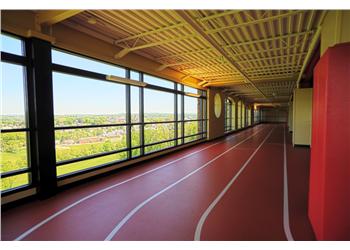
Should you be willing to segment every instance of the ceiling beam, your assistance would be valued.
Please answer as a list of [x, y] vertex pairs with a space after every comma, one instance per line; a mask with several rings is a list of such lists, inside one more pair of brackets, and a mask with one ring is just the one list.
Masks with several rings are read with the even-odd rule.
[[267, 38], [260, 39], [243, 42], [231, 44], [229, 44], [222, 47], [226, 48], [235, 47], [239, 46], [255, 44], [255, 43], [259, 43], [276, 40], [280, 39], [293, 37], [298, 36], [306, 35], [307, 34], [313, 33], [316, 31], [314, 30], [309, 30], [311, 31], [307, 31], [301, 32], [293, 33], [277, 36], [275, 36]]
[[302, 53], [298, 53], [289, 55], [285, 55], [269, 57], [261, 57], [253, 59], [243, 60], [239, 60], [235, 62], [239, 63], [253, 62], [262, 61], [272, 60], [275, 59], [286, 58], [290, 56], [300, 56], [308, 54], [305, 52]]
[[264, 94], [251, 80], [245, 72], [243, 72], [239, 65], [230, 57], [227, 54], [222, 47], [217, 44], [213, 38], [204, 32], [199, 24], [190, 17], [186, 11], [180, 10], [176, 10], [177, 14], [190, 26], [192, 27], [192, 28], [201, 38], [207, 42], [220, 54], [242, 75], [247, 82], [251, 84], [267, 99], [268, 99]]
[[179, 62], [166, 64], [161, 65], [157, 70], [160, 71], [168, 67], [182, 65], [184, 64], [195, 63], [206, 61], [221, 60], [224, 62], [222, 63], [226, 63], [223, 59], [222, 55], [217, 57], [202, 59], [192, 60]]
[[190, 35], [183, 36], [181, 37], [177, 37], [165, 40], [156, 41], [156, 42], [147, 43], [142, 45], [131, 47], [124, 48], [118, 53], [115, 56], [116, 59], [120, 59], [130, 52], [143, 49], [157, 46], [165, 44], [188, 39], [193, 38], [198, 36], [196, 34], [192, 34]]
[[124, 38], [120, 39], [115, 41], [115, 44], [132, 40], [146, 36], [154, 34], [168, 30], [177, 28], [181, 27], [185, 25], [184, 23], [178, 23], [168, 26], [162, 27], [157, 29], [151, 30], [141, 33]]
[[35, 16], [36, 22], [37, 24], [47, 26], [53, 25], [57, 23], [61, 22], [65, 20], [82, 12], [84, 10], [44, 10], [46, 11], [41, 11], [37, 12]]
[[233, 29], [249, 25], [255, 24], [262, 23], [273, 20], [288, 17], [294, 15], [296, 15], [300, 13], [305, 12], [305, 10], [299, 10], [295, 11], [291, 11], [283, 14], [271, 16], [264, 18], [254, 20], [242, 23], [239, 23], [218, 28], [208, 30], [204, 31], [208, 34], [212, 34], [215, 33], [228, 29]]
[[204, 49], [194, 50], [192, 51], [184, 52], [176, 54], [168, 55], [155, 58], [155, 60], [161, 60], [174, 58], [178, 57], [191, 55], [196, 54], [198, 54], [204, 52], [212, 51], [214, 49], [210, 48], [206, 48]]
[[249, 52], [241, 53], [237, 53], [233, 54], [233, 56], [237, 56], [241, 57], [239, 56], [256, 55], [258, 53], [273, 52], [282, 50], [283, 51], [285, 49], [291, 49], [300, 47], [300, 45], [298, 44], [296, 45], [295, 45], [287, 47], [288, 46], [282, 47], [273, 48], [261, 50], [250, 50]]
[[229, 10], [221, 12], [215, 14], [200, 18], [199, 18], [196, 20], [202, 22], [207, 21], [213, 19], [214, 19], [225, 16], [235, 14], [240, 12], [243, 10]]

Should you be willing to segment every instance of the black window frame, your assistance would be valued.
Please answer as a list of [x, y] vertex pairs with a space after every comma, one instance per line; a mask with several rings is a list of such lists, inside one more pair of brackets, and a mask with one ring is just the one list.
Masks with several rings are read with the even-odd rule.
[[30, 189], [36, 186], [38, 181], [36, 177], [37, 175], [37, 147], [35, 135], [36, 126], [35, 115], [34, 113], [35, 107], [33, 75], [33, 67], [32, 62], [28, 56], [31, 55], [31, 45], [30, 40], [8, 32], [1, 31], [1, 34], [21, 40], [22, 44], [23, 55], [18, 55], [3, 51], [1, 51], [1, 62], [22, 66], [24, 69], [23, 75], [24, 81], [24, 94], [25, 128], [1, 129], [0, 133], [3, 134], [8, 133], [25, 132], [26, 134], [27, 167], [2, 173], [0, 175], [1, 179], [16, 176], [23, 174], [28, 174], [28, 184], [21, 185], [16, 187], [3, 190], [1, 190], [1, 196], [8, 195], [18, 192]]
[[[58, 180], [67, 178], [96, 170], [102, 168], [139, 158], [148, 155], [164, 151], [182, 145], [202, 140], [207, 137], [207, 117], [206, 108], [207, 98], [206, 91], [198, 89], [200, 94], [199, 98], [188, 95], [198, 99], [200, 108], [198, 112], [199, 119], [185, 120], [184, 115], [184, 97], [189, 94], [184, 91], [184, 85], [173, 81], [174, 85], [173, 89], [150, 84], [148, 82], [146, 86], [140, 86], [139, 113], [139, 122], [131, 122], [129, 115], [127, 113], [127, 122], [123, 124], [93, 125], [79, 126], [73, 126], [55, 127], [55, 130], [66, 129], [75, 129], [111, 126], [126, 126], [127, 136], [126, 148], [118, 150], [91, 155], [63, 161], [56, 163], [56, 167], [81, 161], [97, 158], [103, 156], [125, 152], [128, 154], [126, 159], [119, 160], [96, 166], [80, 170], [57, 176]], [[166, 92], [174, 94], [174, 121], [149, 122], [144, 122], [144, 89], [148, 89]], [[162, 124], [170, 123], [174, 123], [174, 138], [168, 140], [164, 140], [146, 144], [144, 129], [145, 125], [158, 124]], [[52, 63], [52, 72], [56, 72], [105, 81], [109, 82], [104, 74], [76, 68], [69, 66]], [[109, 64], [123, 68], [126, 70], [126, 78], [130, 78], [130, 72], [133, 71], [139, 73], [139, 81], [143, 82], [144, 73], [134, 69], [128, 68], [98, 59], [53, 46], [52, 49], [82, 57], [96, 61]], [[135, 147], [131, 146], [131, 127], [140, 125], [140, 145]], [[201, 132], [184, 136], [185, 124], [187, 122], [198, 122]], [[146, 153], [145, 147], [154, 146], [160, 144], [166, 143], [169, 142], [174, 142], [174, 146], [164, 148]], [[123, 83], [116, 83], [126, 85], [126, 100], [128, 113], [130, 110], [130, 85]], [[177, 96], [181, 95], [182, 109], [181, 116], [179, 119], [177, 112]], [[140, 155], [132, 157], [132, 151], [136, 149], [140, 149]], [[182, 133], [179, 137], [177, 128], [180, 124]], [[156, 76], [146, 73], [150, 76], [163, 79], [160, 77]], [[186, 141], [186, 139], [193, 137], [195, 139]], [[178, 86], [180, 86], [180, 90], [177, 90]], [[182, 143], [178, 143], [179, 139]]]

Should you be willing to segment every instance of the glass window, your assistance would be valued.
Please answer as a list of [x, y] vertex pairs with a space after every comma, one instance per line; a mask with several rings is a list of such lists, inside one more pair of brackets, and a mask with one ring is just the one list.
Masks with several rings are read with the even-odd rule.
[[4, 34], [1, 34], [1, 51], [17, 55], [23, 56], [24, 54], [24, 45], [22, 40], [13, 36]]
[[23, 169], [28, 167], [27, 152], [27, 139], [26, 141], [27, 133], [25, 132], [12, 132], [8, 133], [2, 133], [1, 137], [1, 160], [0, 164], [1, 168], [1, 173], [9, 172], [15, 170]]
[[2, 107], [2, 121], [1, 128], [4, 129], [22, 128], [26, 127], [25, 114], [25, 100], [24, 93], [25, 81], [24, 75], [25, 71], [23, 66], [7, 63], [1, 62], [1, 68], [2, 72], [1, 77], [1, 89], [2, 93], [1, 97]]
[[231, 120], [232, 130], [235, 130], [236, 128], [236, 123], [235, 125], [236, 119], [236, 104], [234, 100], [232, 103], [232, 111]]
[[147, 154], [158, 151], [163, 149], [167, 149], [168, 148], [173, 147], [175, 146], [175, 142], [173, 141], [169, 141], [171, 142], [166, 142], [150, 146], [146, 146], [145, 149], [145, 153]]
[[144, 89], [144, 121], [147, 122], [171, 121], [174, 121], [174, 94], [155, 90], [148, 89]]
[[3, 178], [2, 176], [1, 181], [1, 191], [5, 191], [6, 190], [15, 188], [23, 186], [30, 184], [30, 180], [29, 175], [28, 173], [22, 173], [24, 174], [20, 174], [13, 176]]
[[[27, 169], [30, 164], [29, 162], [28, 149], [28, 143], [27, 139], [29, 132], [26, 120], [26, 116], [25, 107], [26, 103], [25, 88], [26, 88], [25, 67], [20, 65], [9, 63], [1, 62], [1, 89], [2, 93], [1, 98], [1, 126], [0, 165], [0, 171], [2, 175], [12, 171]], [[1, 178], [1, 191], [3, 191], [30, 184], [29, 172]], [[13, 46], [15, 47], [17, 40], [16, 39], [12, 41], [8, 41], [9, 43], [14, 42]], [[5, 46], [10, 46], [9, 44]], [[19, 129], [23, 131], [18, 131]]]
[[184, 85], [184, 92], [189, 93], [200, 94], [201, 91], [195, 88]]
[[242, 118], [241, 120], [242, 114], [241, 116], [242, 112], [242, 102], [240, 101], [238, 101], [237, 108], [237, 127], [238, 129], [242, 128]]
[[59, 50], [53, 49], [52, 52], [52, 62], [56, 64], [59, 64], [76, 68], [90, 71], [108, 75], [113, 75], [121, 77], [125, 77], [126, 75], [126, 70], [123, 68], [110, 64], [95, 60], [78, 55], [72, 54], [68, 52], [64, 52]]
[[174, 89], [174, 83], [171, 81], [156, 77], [150, 75], [144, 74], [144, 82], [149, 84], [158, 86], [166, 88]]
[[130, 93], [131, 115], [131, 121], [132, 123], [136, 123], [140, 121], [140, 116], [139, 112], [140, 106], [140, 102], [139, 98], [140, 92], [140, 88], [138, 87], [131, 86], [130, 89], [131, 92]]
[[126, 148], [126, 130], [125, 126], [120, 126], [114, 127], [106, 127], [90, 128], [78, 129], [56, 130], [55, 134], [56, 154], [56, 158], [57, 162], [73, 159], [81, 157], [93, 155], [101, 153], [124, 149]]
[[113, 162], [116, 162], [127, 158], [127, 153], [125, 152], [120, 152], [122, 153], [118, 153], [100, 157], [87, 160], [68, 164], [62, 165], [57, 167], [57, 176], [63, 176], [61, 175], [71, 174], [75, 172], [91, 168], [105, 164]]
[[251, 110], [250, 106], [247, 110], [247, 125], [250, 126], [251, 126]]
[[131, 69], [130, 74], [130, 79], [138, 81], [140, 81], [140, 73], [136, 71], [132, 71]]
[[190, 122], [185, 122], [184, 125], [185, 130], [184, 133], [185, 131], [185, 136], [187, 136], [197, 134], [199, 133], [199, 126], [200, 122], [198, 121], [192, 121]]
[[141, 129], [140, 125], [135, 125], [131, 126], [131, 147], [136, 147], [140, 146], [141, 143], [140, 138], [141, 140], [140, 135], [140, 129]]
[[174, 123], [162, 123], [158, 124], [148, 124], [144, 126], [145, 145], [163, 141], [167, 140], [174, 139], [175, 134], [174, 131]]
[[185, 96], [184, 104], [185, 116], [185, 120], [193, 120], [200, 119], [198, 116], [199, 105], [199, 101], [200, 99], [193, 97]]
[[245, 117], [246, 119], [246, 115], [245, 106], [243, 102], [242, 104], [242, 111], [241, 116], [242, 114], [241, 118], [242, 120], [241, 125], [242, 123], [242, 128], [246, 127], [246, 123], [244, 122], [246, 122]]
[[70, 126], [93, 125], [110, 124], [121, 124], [126, 122], [126, 116], [125, 85], [103, 81], [95, 80], [82, 77], [53, 72], [53, 89], [54, 103], [55, 127]]

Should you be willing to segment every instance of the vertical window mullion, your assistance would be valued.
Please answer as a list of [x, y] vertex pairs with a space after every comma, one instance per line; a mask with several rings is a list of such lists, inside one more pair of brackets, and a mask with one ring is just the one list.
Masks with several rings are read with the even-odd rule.
[[25, 96], [26, 100], [25, 100], [27, 127], [29, 128], [29, 132], [27, 132], [27, 157], [28, 167], [31, 168], [30, 180], [30, 184], [37, 186], [38, 182], [38, 167], [37, 154], [38, 156], [37, 147], [36, 134], [35, 132], [36, 128], [35, 105], [35, 91], [34, 87], [35, 87], [33, 80], [33, 69], [32, 60], [29, 60], [29, 57], [32, 53], [32, 49], [31, 42], [27, 39], [25, 42], [25, 53], [27, 60], [28, 64], [26, 66], [26, 73], [25, 80], [26, 78], [25, 91], [26, 91]]
[[[182, 102], [181, 109], [182, 109], [181, 112], [181, 125], [182, 129], [181, 130], [181, 144], [184, 144], [184, 133], [185, 135], [184, 129], [185, 131], [184, 121], [185, 113], [184, 115], [185, 110], [184, 95], [181, 95], [181, 104]], [[184, 85], [181, 84], [181, 91], [184, 91]]]
[[[178, 121], [177, 123], [178, 119], [178, 105], [177, 100], [178, 96], [177, 91], [175, 95], [174, 93], [174, 122], [175, 120], [174, 125], [174, 132], [175, 146], [179, 145], [178, 144]], [[174, 83], [174, 89], [177, 90], [178, 83]]]
[[[144, 155], [145, 151], [144, 144], [145, 144], [144, 135], [144, 87], [140, 87], [139, 96], [139, 120], [141, 125], [140, 126], [140, 154], [141, 156]], [[139, 76], [140, 77], [139, 81], [142, 82], [143, 82], [143, 73], [140, 73]]]
[[[125, 85], [126, 101], [126, 137], [127, 153], [127, 157], [129, 160], [132, 156], [131, 143], [131, 99], [131, 93], [130, 85]], [[126, 78], [130, 78], [130, 71], [128, 68], [126, 71]]]

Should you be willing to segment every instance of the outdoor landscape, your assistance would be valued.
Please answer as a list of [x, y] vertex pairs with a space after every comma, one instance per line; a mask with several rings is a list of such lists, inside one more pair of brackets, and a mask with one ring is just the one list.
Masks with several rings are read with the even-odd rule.
[[[55, 130], [56, 161], [59, 162], [86, 156], [123, 149], [127, 148], [126, 141], [126, 126], [107, 126], [107, 127], [68, 129]], [[26, 132], [13, 132], [9, 133], [1, 133], [1, 173], [27, 168], [28, 164]], [[55, 127], [79, 126], [88, 125], [97, 125], [120, 124], [125, 123], [125, 114], [117, 115], [59, 115], [55, 116]], [[63, 165], [57, 167], [57, 174], [58, 176], [84, 169], [127, 158], [127, 151], [96, 158]], [[144, 136], [145, 144], [149, 144], [174, 138], [174, 121], [169, 123], [153, 124], [147, 124], [144, 128]], [[22, 174], [6, 178], [2, 178], [1, 190], [5, 190], [11, 188], [23, 185], [28, 184], [28, 174]], [[2, 120], [1, 129], [25, 128], [25, 124], [23, 116], [9, 115], [1, 116]], [[145, 115], [145, 122], [173, 121], [173, 114], [166, 114], [150, 113]], [[136, 147], [140, 146], [140, 125], [133, 125], [131, 128], [131, 146]], [[199, 133], [199, 129], [198, 122], [185, 122], [185, 136]], [[173, 146], [175, 141], [163, 143], [145, 147], [145, 153], [148, 153]], [[140, 155], [140, 149], [133, 149], [131, 157], [136, 157]], [[196, 114], [186, 114], [185, 120], [196, 119]], [[138, 114], [132, 114], [131, 119], [133, 123], [138, 123]], [[186, 138], [185, 142], [199, 138], [197, 136]], [[178, 134], [181, 135], [181, 127], [179, 122]]]

